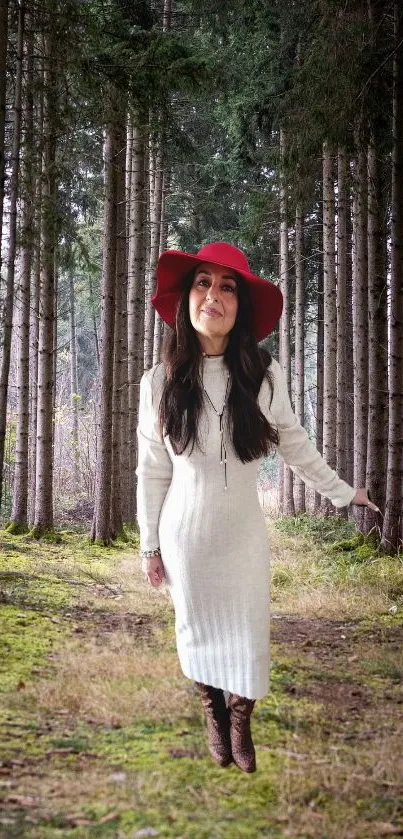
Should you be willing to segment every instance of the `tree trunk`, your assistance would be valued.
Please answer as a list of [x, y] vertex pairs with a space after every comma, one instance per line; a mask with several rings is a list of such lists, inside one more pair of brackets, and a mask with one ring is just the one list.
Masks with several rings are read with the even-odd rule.
[[[163, 181], [160, 212], [160, 234], [159, 253], [161, 253], [167, 249], [168, 231], [167, 224], [165, 218], [165, 204], [166, 198], [169, 188], [169, 174], [166, 169], [163, 174]], [[155, 312], [154, 342], [153, 345], [153, 365], [158, 363], [161, 359], [162, 346], [164, 331], [164, 323], [160, 316]]]
[[130, 449], [130, 426], [128, 392], [128, 315], [127, 309], [128, 305], [128, 268], [131, 260], [130, 239], [130, 204], [132, 168], [132, 148], [133, 132], [131, 116], [129, 117], [127, 126], [126, 149], [125, 178], [125, 253], [126, 265], [124, 278], [123, 297], [121, 305], [122, 316], [121, 329], [121, 349], [123, 362], [122, 379], [122, 385], [120, 405], [121, 413], [121, 440], [120, 444], [121, 458], [120, 477], [121, 483], [121, 498], [123, 522], [130, 521], [129, 510], [129, 495], [131, 483], [130, 474], [130, 460], [128, 456]]
[[9, 205], [9, 232], [6, 289], [3, 316], [3, 328], [2, 351], [0, 374], [0, 506], [1, 508], [4, 452], [7, 417], [8, 384], [10, 364], [13, 314], [17, 226], [17, 207], [19, 167], [21, 136], [22, 69], [23, 51], [24, 16], [24, 7], [20, 4], [18, 14], [17, 52], [13, 120], [13, 137]]
[[130, 203], [130, 257], [128, 275], [128, 365], [129, 431], [130, 448], [127, 455], [130, 462], [129, 513], [129, 522], [136, 522], [136, 479], [135, 472], [137, 460], [137, 444], [136, 433], [138, 417], [139, 383], [144, 370], [143, 357], [145, 274], [145, 247], [147, 202], [146, 193], [145, 160], [145, 144], [140, 128], [133, 124], [132, 179]]
[[[368, 364], [368, 429], [366, 475], [366, 485], [380, 509], [384, 509], [386, 494], [385, 477], [387, 468], [388, 402], [388, 345], [387, 322], [387, 268], [384, 256], [384, 243], [387, 234], [383, 224], [384, 211], [381, 174], [378, 159], [378, 149], [373, 136], [368, 150], [368, 321], [369, 327]], [[369, 510], [365, 510], [364, 530], [367, 534], [377, 523], [376, 516]]]
[[160, 240], [161, 212], [163, 182], [162, 159], [161, 146], [163, 141], [160, 137], [153, 158], [153, 164], [150, 169], [150, 240], [149, 263], [147, 273], [148, 278], [145, 314], [144, 351], [144, 366], [146, 370], [151, 368], [153, 363], [154, 343], [155, 309], [151, 303], [151, 298], [155, 292], [156, 284], [156, 271], [159, 252]]
[[123, 534], [123, 503], [121, 475], [127, 455], [126, 451], [121, 449], [122, 435], [122, 397], [125, 378], [124, 366], [127, 370], [126, 359], [123, 349], [123, 335], [125, 323], [124, 311], [127, 305], [127, 269], [126, 246], [125, 168], [126, 158], [126, 136], [125, 123], [122, 115], [120, 129], [118, 133], [118, 152], [116, 160], [117, 172], [117, 182], [116, 186], [117, 196], [116, 287], [116, 293], [114, 335], [113, 393], [112, 406], [112, 477], [110, 527], [112, 539]]
[[[54, 306], [53, 329], [53, 382], [52, 415], [54, 419], [56, 415], [57, 397], [57, 370], [58, 348], [58, 312], [59, 290], [59, 264], [57, 242], [56, 244], [54, 258]], [[53, 461], [54, 463], [55, 441], [55, 423], [53, 420], [52, 425], [52, 439]]]
[[69, 268], [70, 331], [70, 400], [72, 416], [71, 419], [71, 440], [73, 459], [73, 476], [74, 488], [76, 492], [80, 489], [80, 460], [79, 437], [79, 405], [78, 382], [77, 356], [76, 333], [75, 300], [74, 277], [74, 267], [72, 261]]
[[33, 99], [33, 36], [31, 31], [27, 44], [27, 80], [25, 92], [25, 132], [22, 171], [23, 200], [21, 237], [22, 251], [20, 278], [18, 286], [19, 312], [18, 331], [17, 415], [15, 469], [14, 473], [13, 504], [11, 520], [13, 529], [26, 530], [28, 525], [28, 450], [29, 428], [29, 355], [30, 333], [30, 286], [33, 252], [35, 192], [34, 162]]
[[[323, 451], [323, 401], [324, 379], [324, 300], [323, 277], [323, 211], [318, 219], [319, 233], [318, 254], [319, 252], [317, 299], [317, 322], [316, 373], [316, 448], [322, 455]], [[315, 491], [315, 496], [314, 509], [316, 514], [320, 511], [322, 498], [320, 494]]]
[[115, 292], [116, 274], [117, 184], [116, 156], [119, 150], [116, 119], [112, 118], [106, 129], [105, 149], [104, 154], [105, 168], [104, 230], [101, 299], [101, 323], [99, 389], [96, 478], [95, 509], [91, 537], [92, 541], [96, 540], [105, 545], [110, 544], [111, 473], [112, 465], [112, 401], [113, 379], [113, 353], [111, 349], [114, 345], [114, 321], [116, 298]]
[[[349, 188], [346, 208], [347, 218], [346, 216], [347, 227], [347, 254], [346, 277], [346, 358], [351, 360], [353, 357], [353, 321], [352, 298], [353, 245], [352, 226], [352, 211]], [[354, 485], [354, 375], [349, 375], [346, 380], [345, 393], [346, 444], [346, 480], [350, 485]]]
[[[29, 523], [33, 526], [35, 515], [36, 483], [36, 457], [37, 435], [37, 399], [39, 328], [39, 308], [41, 265], [42, 198], [42, 155], [38, 154], [36, 163], [37, 167], [36, 180], [35, 211], [35, 257], [31, 301], [30, 324], [30, 500]], [[43, 121], [43, 85], [39, 95], [40, 97], [38, 128], [40, 146], [42, 143]]]
[[90, 272], [88, 277], [89, 283], [89, 298], [91, 310], [91, 314], [93, 330], [94, 340], [97, 362], [98, 370], [100, 366], [100, 353], [98, 335], [98, 328], [96, 314], [95, 301], [91, 275]]
[[37, 414], [36, 475], [35, 511], [33, 533], [38, 536], [53, 528], [53, 388], [54, 325], [55, 255], [57, 244], [57, 194], [56, 161], [57, 111], [58, 105], [55, 74], [56, 60], [56, 41], [53, 16], [49, 14], [49, 29], [44, 39], [44, 59], [45, 63], [44, 82], [44, 106], [42, 208], [42, 243], [39, 312], [38, 381]]
[[[354, 378], [354, 487], [365, 487], [366, 471], [368, 406], [368, 287], [367, 232], [368, 210], [367, 169], [367, 153], [362, 147], [358, 152], [355, 175], [354, 190], [353, 241], [354, 248], [353, 263], [353, 356]], [[353, 515], [360, 530], [363, 525], [364, 513], [363, 508], [356, 508]]]
[[[290, 294], [290, 280], [288, 260], [288, 235], [287, 212], [287, 193], [286, 178], [284, 168], [284, 158], [286, 150], [286, 141], [284, 131], [280, 130], [280, 153], [281, 159], [280, 182], [280, 284], [283, 295], [284, 302], [282, 318], [280, 323], [281, 335], [281, 353], [280, 362], [284, 370], [289, 393], [291, 393], [291, 377], [290, 314], [291, 307]], [[293, 491], [293, 474], [290, 468], [284, 464], [283, 481], [284, 479], [283, 513], [287, 515], [294, 515], [295, 511]]]
[[[323, 273], [324, 279], [324, 385], [323, 418], [323, 457], [331, 468], [336, 469], [336, 425], [335, 421], [337, 408], [336, 388], [337, 384], [336, 365], [337, 343], [336, 281], [335, 264], [335, 209], [333, 167], [333, 158], [326, 142], [323, 151], [323, 241], [324, 263]], [[323, 514], [328, 515], [334, 511], [328, 499], [322, 498], [321, 509]]]
[[169, 31], [171, 27], [172, 7], [172, 0], [164, 0], [163, 11], [163, 31], [165, 32]]
[[8, 8], [9, 4], [8, 0], [0, 0], [0, 272], [1, 270], [1, 252], [4, 193], [5, 161], [4, 147], [5, 141], [5, 112], [6, 108], [7, 64], [8, 21]]
[[346, 407], [345, 398], [347, 375], [346, 326], [346, 288], [347, 266], [347, 161], [345, 149], [339, 149], [338, 158], [338, 217], [337, 240], [337, 297], [336, 301], [337, 311], [337, 415], [336, 442], [337, 472], [346, 481], [347, 458], [346, 451]]
[[382, 544], [385, 549], [398, 551], [403, 539], [403, 449], [402, 428], [403, 406], [403, 45], [403, 15], [400, 2], [395, 2], [394, 7], [395, 41], [396, 49], [393, 62], [393, 138], [392, 163], [391, 255], [390, 298], [389, 369], [389, 415], [388, 452], [385, 517], [383, 525]]
[[151, 240], [152, 218], [152, 210], [154, 199], [155, 156], [153, 147], [150, 136], [146, 145], [145, 167], [146, 189], [146, 221], [145, 244], [145, 282], [144, 305], [143, 344], [143, 366], [144, 370], [149, 369], [148, 359], [150, 352], [149, 346], [151, 341], [153, 341], [153, 332], [149, 331], [150, 319], [149, 309], [152, 305], [150, 301], [152, 292], [150, 276], [150, 262]]
[[[305, 306], [304, 283], [304, 233], [303, 226], [304, 222], [301, 204], [298, 203], [296, 209], [295, 234], [295, 269], [296, 279], [295, 302], [295, 413], [300, 423], [304, 426], [305, 414], [305, 380], [304, 345], [304, 324]], [[295, 509], [297, 513], [305, 513], [305, 485], [301, 479], [295, 478]]]

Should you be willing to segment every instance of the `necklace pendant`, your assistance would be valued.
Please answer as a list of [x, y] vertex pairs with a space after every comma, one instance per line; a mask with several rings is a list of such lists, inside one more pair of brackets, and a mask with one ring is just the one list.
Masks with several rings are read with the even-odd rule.
[[227, 404], [230, 380], [230, 373], [228, 373], [223, 405], [222, 406], [221, 412], [218, 411], [207, 391], [205, 387], [202, 379], [200, 379], [200, 384], [204, 393], [214, 412], [218, 417], [219, 421], [220, 447], [221, 447], [220, 456], [220, 465], [224, 467], [224, 487], [226, 491], [228, 489], [227, 482], [227, 456], [224, 432], [224, 414]]

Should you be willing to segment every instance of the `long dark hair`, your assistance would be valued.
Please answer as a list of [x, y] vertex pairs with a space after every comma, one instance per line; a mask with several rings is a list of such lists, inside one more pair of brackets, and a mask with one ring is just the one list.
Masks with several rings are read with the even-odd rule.
[[[243, 463], [251, 461], [267, 454], [278, 441], [278, 432], [267, 420], [260, 409], [257, 399], [264, 376], [272, 383], [268, 367], [271, 361], [271, 353], [258, 347], [253, 331], [252, 308], [246, 284], [241, 276], [237, 275], [238, 308], [235, 323], [230, 333], [224, 359], [231, 374], [231, 384], [227, 406], [227, 421], [235, 451]], [[159, 410], [160, 426], [169, 437], [175, 454], [182, 454], [189, 445], [191, 452], [195, 444], [200, 447], [199, 421], [203, 406], [203, 392], [201, 387], [199, 370], [202, 351], [196, 332], [191, 323], [189, 312], [189, 296], [195, 273], [194, 269], [183, 281], [183, 292], [178, 305], [175, 327], [165, 341], [163, 353], [166, 375]]]

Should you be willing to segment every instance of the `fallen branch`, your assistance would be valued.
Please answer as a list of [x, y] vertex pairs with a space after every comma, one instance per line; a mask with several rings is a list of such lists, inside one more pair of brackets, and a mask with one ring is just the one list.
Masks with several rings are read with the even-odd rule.
[[[14, 571], [5, 571], [0, 573], [0, 581], [9, 580], [9, 581], [18, 580], [24, 580], [45, 581], [45, 576], [37, 575]], [[72, 586], [78, 586], [90, 588], [94, 586], [87, 582], [82, 581], [66, 577], [59, 574], [54, 574], [52, 577], [52, 582], [57, 583], [65, 583]], [[115, 595], [123, 594], [122, 590], [117, 590], [113, 588], [107, 583], [98, 579], [87, 573], [86, 575], [92, 579], [96, 585], [101, 585]]]
[[85, 576], [94, 581], [97, 585], [101, 585], [109, 590], [115, 594], [118, 594], [122, 592], [114, 590], [108, 583], [103, 580], [101, 576], [87, 569], [79, 568], [79, 571]]

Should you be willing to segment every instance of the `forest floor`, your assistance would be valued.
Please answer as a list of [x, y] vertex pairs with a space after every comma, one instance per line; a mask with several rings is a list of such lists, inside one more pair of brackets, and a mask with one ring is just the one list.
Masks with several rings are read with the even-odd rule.
[[192, 683], [182, 676], [176, 657], [172, 608], [167, 590], [148, 588], [139, 569], [135, 541], [108, 549], [91, 546], [84, 535], [63, 530], [58, 545], [0, 533], [0, 837], [39, 839], [110, 837], [170, 837], [177, 839], [286, 839], [370, 839], [403, 836], [403, 559], [380, 557], [372, 547], [351, 536], [351, 526], [342, 521], [303, 519], [268, 522], [272, 547], [272, 690], [266, 698], [257, 702], [252, 721], [259, 771], [248, 777], [233, 765], [224, 770], [214, 764], [207, 753], [200, 702]]

